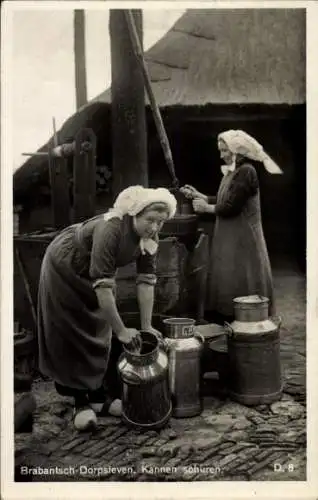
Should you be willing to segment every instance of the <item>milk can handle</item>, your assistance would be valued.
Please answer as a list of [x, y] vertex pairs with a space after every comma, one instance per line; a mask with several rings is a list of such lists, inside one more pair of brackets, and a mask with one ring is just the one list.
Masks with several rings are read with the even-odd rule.
[[158, 341], [159, 347], [163, 349], [166, 352], [170, 351], [169, 350], [169, 345], [167, 340], [158, 336]]
[[232, 327], [229, 322], [224, 321], [224, 325], [225, 333], [229, 336], [233, 336], [234, 332], [234, 331]]
[[195, 331], [194, 336], [196, 338], [201, 341], [202, 345], [205, 341], [204, 337], [199, 331]]
[[274, 316], [276, 317], [272, 317], [272, 321], [274, 322], [277, 327], [278, 331], [280, 329], [282, 324], [282, 320], [281, 316]]

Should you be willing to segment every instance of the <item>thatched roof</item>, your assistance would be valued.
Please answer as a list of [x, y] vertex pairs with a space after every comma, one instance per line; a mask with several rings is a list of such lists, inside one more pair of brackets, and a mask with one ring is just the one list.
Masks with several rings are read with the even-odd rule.
[[[146, 53], [147, 60], [156, 99], [162, 109], [174, 106], [192, 106], [244, 104], [252, 104], [291, 105], [304, 103], [306, 98], [305, 83], [305, 29], [305, 9], [210, 9], [188, 10], [176, 23], [169, 32]], [[59, 133], [61, 143], [74, 136], [81, 127], [91, 127], [96, 134], [103, 133], [110, 127], [109, 105], [111, 101], [111, 90], [107, 89], [72, 116], [65, 122]], [[19, 202], [34, 186], [43, 184], [43, 178], [47, 178], [47, 160], [40, 157], [32, 157], [14, 173], [14, 197]], [[47, 144], [39, 150], [45, 150]]]
[[[305, 9], [200, 9], [187, 11], [166, 35], [146, 53], [146, 57], [156, 99], [161, 107], [177, 105], [187, 106], [213, 104], [229, 104], [233, 103], [246, 104], [299, 104], [305, 102], [305, 59], [306, 53]], [[94, 99], [95, 102], [110, 102], [111, 94], [109, 89]]]

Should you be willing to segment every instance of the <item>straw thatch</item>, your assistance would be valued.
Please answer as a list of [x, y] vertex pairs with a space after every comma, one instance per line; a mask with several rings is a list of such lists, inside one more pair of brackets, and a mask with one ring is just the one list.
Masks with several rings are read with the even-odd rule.
[[[165, 36], [146, 53], [146, 57], [156, 99], [161, 108], [241, 104], [250, 105], [296, 105], [305, 103], [306, 98], [305, 85], [305, 19], [306, 13], [305, 9], [263, 9], [210, 9], [188, 10]], [[91, 127], [97, 135], [109, 136], [111, 91], [107, 89], [67, 120], [60, 131], [61, 142], [72, 136], [82, 127]], [[36, 185], [40, 185], [47, 176], [47, 161], [38, 157], [29, 159], [14, 175], [14, 188], [15, 200], [22, 201], [28, 191]]]
[[[160, 41], [148, 51], [146, 55], [154, 91], [159, 105], [163, 107], [177, 105], [187, 106], [213, 104], [248, 104], [299, 104], [305, 102], [305, 11], [301, 9], [254, 9], [212, 10], [189, 10]], [[109, 89], [93, 100], [99, 102], [111, 102]]]

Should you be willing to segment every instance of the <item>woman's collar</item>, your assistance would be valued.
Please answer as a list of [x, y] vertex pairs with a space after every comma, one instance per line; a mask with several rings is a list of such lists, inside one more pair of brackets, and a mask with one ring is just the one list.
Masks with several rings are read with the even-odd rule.
[[229, 173], [234, 172], [234, 171], [236, 167], [235, 163], [230, 164], [232, 165], [222, 165], [221, 167], [221, 171], [223, 175], [224, 176], [228, 174]]
[[131, 216], [133, 217], [130, 217], [131, 221], [131, 224], [133, 232], [134, 241], [139, 244], [141, 251], [142, 254], [145, 254], [146, 250], [150, 255], [154, 255], [157, 251], [158, 247], [158, 243], [155, 238], [141, 238], [138, 234], [135, 226], [136, 222], [136, 220], [135, 216]]

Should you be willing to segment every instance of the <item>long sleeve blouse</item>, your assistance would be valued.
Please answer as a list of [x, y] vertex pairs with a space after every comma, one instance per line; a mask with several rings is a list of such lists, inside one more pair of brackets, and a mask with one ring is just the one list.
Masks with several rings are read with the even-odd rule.
[[227, 174], [222, 180], [217, 197], [208, 197], [208, 202], [215, 204], [215, 214], [220, 217], [224, 218], [237, 216], [242, 210], [248, 199], [256, 194], [259, 188], [258, 177], [255, 169], [252, 165], [245, 163], [238, 166], [233, 173]]
[[109, 287], [113, 287], [115, 283], [115, 279], [118, 268], [128, 265], [132, 262], [136, 262], [137, 283], [142, 282], [153, 285], [156, 283], [156, 255], [150, 255], [148, 252], [142, 253], [140, 247], [140, 238], [134, 230], [131, 216], [124, 216], [123, 219], [115, 218], [106, 221], [101, 217], [90, 220], [78, 227], [76, 237], [80, 250], [80, 258], [77, 262], [77, 265], [82, 268], [81, 272], [86, 275], [92, 282], [94, 288], [98, 286]]

